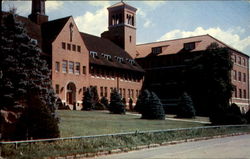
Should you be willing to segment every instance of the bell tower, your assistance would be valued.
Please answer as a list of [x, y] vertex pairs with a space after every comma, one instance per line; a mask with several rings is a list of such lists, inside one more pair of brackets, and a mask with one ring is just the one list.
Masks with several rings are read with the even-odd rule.
[[32, 0], [32, 11], [30, 15], [29, 14], [29, 19], [35, 23], [39, 24], [39, 25], [43, 23], [48, 21], [48, 17], [49, 16], [45, 15], [45, 1], [47, 0]]
[[108, 31], [102, 33], [101, 36], [108, 39], [112, 41], [122, 48], [126, 51], [134, 58], [136, 54], [136, 13], [137, 9], [127, 4], [122, 1], [113, 5], [108, 8], [109, 17], [108, 22]]

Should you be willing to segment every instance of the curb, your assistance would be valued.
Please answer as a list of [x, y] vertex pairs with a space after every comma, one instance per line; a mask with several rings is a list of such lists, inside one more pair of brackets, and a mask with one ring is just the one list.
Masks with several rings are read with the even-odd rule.
[[93, 153], [89, 153], [72, 155], [61, 157], [53, 157], [53, 159], [84, 159], [92, 157], [98, 157], [113, 154], [117, 154], [127, 152], [135, 151], [152, 148], [163, 146], [173, 145], [178, 144], [197, 141], [213, 139], [229, 137], [235, 136], [244, 135], [250, 134], [250, 132], [246, 132], [242, 133], [236, 133], [221, 135], [205, 137], [202, 137], [187, 139], [173, 141], [165, 142], [158, 144], [156, 144], [142, 145], [129, 148], [126, 147], [124, 148], [113, 149], [108, 151], [101, 151]]

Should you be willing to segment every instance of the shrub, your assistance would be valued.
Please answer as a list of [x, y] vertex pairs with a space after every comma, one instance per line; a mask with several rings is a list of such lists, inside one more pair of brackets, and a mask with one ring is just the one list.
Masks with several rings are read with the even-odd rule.
[[142, 114], [141, 118], [144, 119], [152, 119], [165, 120], [165, 113], [162, 105], [159, 99], [155, 93], [153, 92], [150, 93], [148, 90], [144, 90], [142, 93], [141, 98], [140, 96], [140, 101], [136, 103], [138, 104], [136, 109]]
[[91, 110], [93, 107], [93, 95], [90, 88], [87, 88], [86, 92], [84, 92], [83, 101], [83, 105], [82, 103], [83, 107], [82, 110]]
[[177, 117], [182, 118], [194, 118], [195, 116], [195, 110], [193, 104], [193, 102], [190, 96], [187, 96], [189, 95], [185, 92], [184, 92], [180, 99], [179, 103], [178, 104], [178, 108]]
[[245, 115], [245, 119], [246, 118], [248, 124], [250, 124], [250, 108]]
[[100, 101], [101, 105], [102, 103], [107, 109], [109, 105], [108, 99], [106, 97], [102, 97]]
[[143, 111], [144, 106], [148, 104], [149, 100], [150, 92], [147, 90], [146, 90], [142, 91], [142, 92], [139, 96], [138, 98], [135, 106], [134, 109], [136, 112], [142, 113]]
[[243, 115], [242, 115], [240, 110], [238, 106], [234, 103], [233, 104], [225, 109], [225, 106], [223, 110], [222, 106], [213, 116], [210, 116], [210, 120], [214, 125], [218, 125], [225, 124], [223, 125], [234, 124], [245, 124], [247, 122]]
[[124, 103], [122, 101], [121, 96], [117, 91], [115, 88], [111, 94], [111, 97], [109, 106], [109, 110], [111, 113], [118, 114], [125, 114], [125, 112], [126, 112]]
[[133, 99], [131, 97], [129, 100], [129, 108], [132, 112], [133, 110]]

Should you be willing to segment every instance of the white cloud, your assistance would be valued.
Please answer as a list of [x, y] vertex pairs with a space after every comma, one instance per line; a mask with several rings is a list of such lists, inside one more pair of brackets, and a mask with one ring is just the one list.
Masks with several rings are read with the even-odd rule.
[[46, 1], [45, 4], [46, 4], [46, 8], [47, 12], [53, 11], [59, 9], [63, 6], [64, 2], [60, 1]]
[[149, 28], [149, 27], [153, 26], [153, 24], [151, 20], [149, 19], [148, 18], [146, 12], [145, 12], [140, 8], [138, 8], [137, 13], [137, 15], [141, 17], [144, 23], [143, 24], [144, 29], [145, 28]]
[[143, 25], [144, 28], [149, 28], [147, 27], [153, 26], [153, 24], [151, 20], [147, 19], [146, 19]]
[[[106, 30], [107, 30], [108, 24], [108, 15], [107, 6], [109, 6], [109, 3], [105, 3], [107, 4], [100, 9], [94, 12], [95, 13], [90, 12], [86, 12], [84, 15], [76, 17], [75, 20], [76, 23], [80, 31], [92, 34], [99, 36], [100, 36], [100, 34]], [[98, 3], [97, 1], [96, 5]]]
[[247, 48], [250, 47], [250, 36], [243, 38], [240, 37], [239, 34], [244, 33], [245, 30], [243, 28], [239, 27], [235, 28], [236, 29], [222, 30], [222, 29], [218, 27], [214, 28], [205, 29], [201, 27], [197, 27], [195, 30], [191, 31], [185, 31], [177, 29], [169, 32], [162, 36], [158, 41], [174, 39], [179, 38], [194, 36], [208, 34], [229, 45], [241, 51], [246, 51]]
[[89, 1], [88, 3], [93, 6], [98, 6], [105, 7], [110, 6], [110, 2], [108, 1]]
[[152, 10], [153, 8], [153, 10], [162, 5], [166, 2], [164, 1], [144, 1], [144, 5], [145, 4], [151, 8]]

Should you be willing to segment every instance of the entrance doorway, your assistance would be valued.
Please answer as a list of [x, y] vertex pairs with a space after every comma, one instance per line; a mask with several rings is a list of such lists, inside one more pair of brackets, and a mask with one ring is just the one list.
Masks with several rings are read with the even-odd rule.
[[67, 86], [67, 90], [66, 94], [67, 104], [70, 105], [74, 105], [76, 102], [76, 87], [74, 83], [70, 82]]

